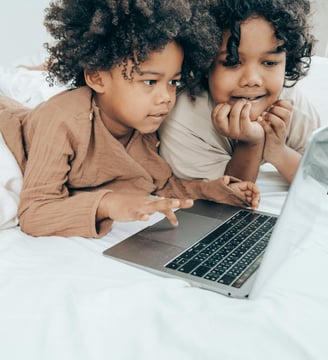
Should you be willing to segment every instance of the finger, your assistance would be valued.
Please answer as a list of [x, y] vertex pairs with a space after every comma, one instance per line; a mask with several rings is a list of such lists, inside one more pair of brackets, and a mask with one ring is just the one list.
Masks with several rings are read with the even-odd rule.
[[291, 110], [289, 110], [279, 106], [272, 106], [267, 112], [269, 115], [270, 113], [276, 116], [286, 123], [286, 125], [288, 124], [291, 116]]
[[[243, 100], [239, 100], [232, 106], [229, 117], [229, 127], [231, 134], [234, 139], [234, 137], [238, 138], [239, 135], [241, 130], [241, 126], [240, 121], [241, 113], [243, 109], [246, 104], [246, 100], [242, 99]], [[247, 105], [246, 110], [246, 112], [248, 107]]]
[[259, 115], [259, 119], [258, 117], [257, 122], [261, 125], [264, 130], [265, 134], [267, 135], [271, 132], [273, 131], [271, 125], [271, 123], [263, 117], [264, 115], [260, 116]]
[[271, 113], [265, 113], [263, 116], [263, 125], [267, 124], [268, 125], [269, 125], [265, 130], [267, 134], [273, 133], [278, 136], [283, 136], [286, 132], [286, 123], [279, 117]]
[[172, 211], [167, 211], [163, 212], [163, 213], [171, 224], [172, 226], [177, 227], [179, 225], [178, 220], [174, 212]]
[[231, 177], [227, 175], [225, 175], [222, 177], [222, 181], [224, 185], [229, 185], [231, 181]]
[[194, 205], [194, 201], [191, 199], [179, 199], [180, 203], [178, 207], [181, 208], [190, 208]]
[[193, 200], [191, 199], [180, 199], [164, 198], [160, 198], [155, 201], [151, 204], [149, 209], [153, 211], [153, 212], [157, 211], [162, 212], [171, 211], [172, 209], [183, 208], [188, 208], [192, 206], [193, 206]]
[[240, 114], [240, 131], [243, 132], [243, 131], [248, 125], [251, 120], [250, 119], [251, 103], [247, 102], [243, 107]]
[[221, 116], [223, 115], [227, 116], [229, 114], [230, 110], [230, 105], [226, 103], [220, 103], [216, 105], [212, 111], [212, 116], [214, 117], [218, 117], [220, 114]]
[[170, 223], [175, 227], [178, 226], [178, 221], [173, 209], [178, 208], [188, 208], [192, 207], [194, 203], [192, 199], [161, 199], [160, 203], [158, 203], [159, 206], [158, 211], [162, 212], [167, 218]]
[[254, 184], [253, 183], [249, 183], [249, 189], [250, 192], [248, 196], [249, 196], [249, 198], [248, 200], [252, 209], [257, 209], [259, 204], [260, 198], [260, 191], [258, 187]]
[[284, 108], [289, 111], [292, 111], [293, 107], [292, 103], [288, 101], [280, 99], [278, 100], [271, 105], [274, 106], [275, 106]]
[[229, 133], [229, 121], [228, 116], [231, 109], [230, 105], [226, 103], [222, 103], [224, 104], [218, 104], [214, 109], [212, 112], [212, 121], [214, 126], [219, 133], [223, 135], [228, 135]]
[[[149, 220], [150, 216], [151, 215], [156, 212], [160, 212], [164, 214], [165, 216], [169, 215], [170, 218], [173, 223], [176, 222], [175, 216], [176, 215], [172, 216], [173, 210], [179, 207], [181, 202], [177, 199], [168, 199], [161, 197], [156, 199], [150, 199], [152, 200], [143, 207], [143, 208], [136, 212], [135, 216], [135, 220], [144, 221], [145, 221]], [[186, 201], [186, 205], [188, 205], [188, 201]]]
[[260, 200], [259, 196], [257, 197], [251, 198], [248, 200], [249, 204], [250, 207], [254, 210], [256, 210], [258, 208], [259, 204], [259, 198]]
[[252, 209], [256, 209], [258, 207], [260, 196], [260, 192], [258, 188], [254, 183], [247, 181], [244, 182], [239, 184], [241, 192], [242, 190], [243, 192], [244, 204], [252, 208]]
[[150, 215], [148, 214], [139, 212], [138, 214], [137, 212], [136, 220], [143, 221], [148, 221], [150, 217]]

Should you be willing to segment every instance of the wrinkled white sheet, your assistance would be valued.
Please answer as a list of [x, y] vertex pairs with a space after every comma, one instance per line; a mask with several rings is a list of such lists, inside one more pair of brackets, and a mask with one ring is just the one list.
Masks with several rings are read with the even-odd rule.
[[18, 224], [17, 212], [19, 200], [19, 194], [21, 190], [23, 179], [21, 171], [13, 155], [6, 145], [1, 133], [0, 131], [0, 167], [1, 171], [0, 176], [0, 230], [12, 227]]
[[[303, 245], [276, 273], [272, 280], [254, 300], [236, 300], [207, 291], [191, 287], [184, 281], [162, 278], [104, 257], [101, 252], [120, 236], [125, 237], [129, 232], [129, 224], [116, 224], [112, 234], [100, 240], [55, 237], [33, 238], [23, 234], [18, 228], [1, 231], [0, 247], [0, 356], [4, 359], [123, 359], [256, 359], [286, 359], [290, 360], [327, 359], [326, 338], [328, 323], [328, 288], [325, 283], [328, 272], [328, 243], [324, 240], [327, 235], [324, 231], [317, 230]], [[294, 279], [290, 288], [290, 279]]]
[[[236, 300], [208, 291], [192, 287], [183, 281], [159, 277], [147, 272], [115, 261], [102, 255], [103, 250], [142, 228], [146, 223], [115, 223], [113, 231], [100, 240], [79, 238], [47, 237], [34, 238], [23, 233], [16, 227], [0, 231], [0, 358], [8, 360], [94, 360], [113, 359], [124, 360], [183, 359], [202, 360], [278, 359], [287, 360], [326, 360], [328, 356], [326, 345], [328, 325], [328, 249], [326, 217], [322, 214], [315, 214], [317, 227], [312, 229], [300, 246], [282, 265], [254, 298], [247, 300]], [[262, 191], [261, 209], [278, 213], [287, 191], [287, 186], [269, 165], [262, 169], [258, 183]], [[325, 123], [327, 86], [328, 82], [328, 59], [315, 58], [310, 77], [304, 80], [302, 84], [319, 110]], [[303, 216], [311, 221], [314, 215], [309, 208]], [[295, 218], [295, 238], [301, 235]], [[161, 217], [155, 213], [150, 222], [156, 221]], [[3, 78], [0, 70], [0, 90]]]
[[38, 71], [31, 71], [19, 66], [24, 65], [37, 65], [42, 64], [43, 58], [41, 55], [32, 57], [24, 58], [19, 61], [11, 67], [2, 67], [0, 63], [0, 94], [9, 96], [31, 108], [59, 92], [65, 90], [64, 86], [55, 85], [50, 87], [48, 82], [46, 80], [46, 72]]

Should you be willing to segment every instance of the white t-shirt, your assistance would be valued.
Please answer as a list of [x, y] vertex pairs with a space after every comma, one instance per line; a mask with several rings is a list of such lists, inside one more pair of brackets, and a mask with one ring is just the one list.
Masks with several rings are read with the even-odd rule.
[[[205, 90], [194, 102], [189, 98], [187, 93], [183, 93], [178, 97], [176, 106], [168, 117], [163, 123], [159, 131], [161, 140], [160, 153], [170, 165], [176, 176], [183, 178], [190, 178], [215, 179], [223, 175], [227, 164], [230, 160], [234, 149], [234, 141], [218, 134], [213, 125], [211, 119], [211, 114], [213, 107], [213, 103], [209, 98], [208, 94]], [[298, 152], [303, 154], [308, 138], [312, 131], [320, 126], [320, 118], [318, 113], [314, 107], [304, 95], [296, 87], [283, 89], [280, 98], [289, 101], [293, 104], [293, 109], [287, 137], [287, 145]]]

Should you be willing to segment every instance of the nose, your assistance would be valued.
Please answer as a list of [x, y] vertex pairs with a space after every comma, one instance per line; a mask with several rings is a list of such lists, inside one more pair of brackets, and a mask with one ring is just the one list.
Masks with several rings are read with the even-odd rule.
[[261, 73], [257, 66], [253, 65], [246, 65], [248, 66], [244, 66], [240, 80], [240, 85], [243, 87], [247, 86], [251, 87], [258, 86], [262, 86], [263, 83]]
[[159, 90], [156, 97], [156, 102], [160, 104], [167, 103], [167, 104], [171, 103], [174, 100], [175, 96], [175, 89], [165, 86], [164, 86], [159, 89]]

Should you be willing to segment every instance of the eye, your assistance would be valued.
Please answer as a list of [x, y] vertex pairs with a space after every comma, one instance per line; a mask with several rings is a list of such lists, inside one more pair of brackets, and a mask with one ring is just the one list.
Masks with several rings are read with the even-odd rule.
[[229, 68], [236, 68], [240, 65], [242, 64], [239, 62], [228, 61], [224, 61], [220, 63], [222, 64], [222, 66]]
[[172, 79], [174, 80], [170, 80], [169, 83], [170, 85], [178, 88], [182, 86], [182, 82], [181, 79]]
[[280, 63], [276, 61], [264, 61], [263, 64], [268, 67], [272, 67], [277, 65]]
[[142, 81], [148, 86], [152, 86], [156, 84], [157, 82], [157, 80], [146, 80]]

